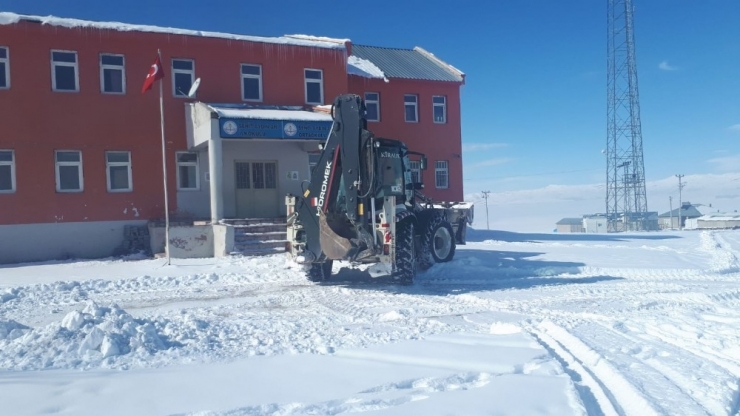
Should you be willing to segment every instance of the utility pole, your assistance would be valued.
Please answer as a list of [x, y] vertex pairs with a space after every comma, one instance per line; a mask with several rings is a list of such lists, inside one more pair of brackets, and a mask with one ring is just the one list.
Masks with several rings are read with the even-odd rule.
[[673, 229], [673, 223], [672, 206], [672, 196], [669, 196], [669, 203], [670, 211], [669, 209], [670, 219], [670, 229]]
[[486, 211], [486, 216], [487, 230], [490, 230], [489, 226], [488, 207], [488, 203], [487, 203], [490, 192], [491, 191], [483, 191], [483, 196], [486, 202], [485, 201]]
[[681, 214], [682, 206], [682, 190], [686, 183], [682, 183], [682, 178], [686, 175], [680, 174], [679, 174], [674, 175], [678, 178], [679, 182], [678, 189], [679, 187], [679, 203], [678, 214], [679, 220], [678, 229], [681, 230], [682, 228], [682, 218]]

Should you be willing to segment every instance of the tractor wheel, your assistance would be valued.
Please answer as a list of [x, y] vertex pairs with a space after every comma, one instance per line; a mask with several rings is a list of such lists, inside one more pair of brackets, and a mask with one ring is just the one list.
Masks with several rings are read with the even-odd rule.
[[427, 224], [420, 238], [419, 259], [419, 264], [422, 269], [427, 269], [436, 263], [441, 263], [450, 261], [454, 256], [456, 246], [452, 226], [441, 216], [437, 215]]
[[416, 272], [416, 256], [414, 232], [414, 223], [411, 219], [407, 219], [396, 224], [395, 262], [394, 267], [395, 271], [394, 276], [402, 285], [412, 285]]
[[330, 278], [333, 264], [333, 260], [327, 260], [322, 263], [312, 263], [309, 267], [307, 273], [307, 277], [309, 281], [316, 282], [324, 282]]

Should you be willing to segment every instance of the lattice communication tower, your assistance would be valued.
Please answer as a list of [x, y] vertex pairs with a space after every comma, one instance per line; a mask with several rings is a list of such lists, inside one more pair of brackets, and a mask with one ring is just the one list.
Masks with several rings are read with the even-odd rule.
[[638, 85], [635, 58], [632, 0], [607, 0], [608, 4], [607, 17], [608, 21], [607, 100], [607, 181], [606, 212], [608, 224], [607, 228], [608, 232], [628, 231], [641, 231], [649, 229], [643, 154]]

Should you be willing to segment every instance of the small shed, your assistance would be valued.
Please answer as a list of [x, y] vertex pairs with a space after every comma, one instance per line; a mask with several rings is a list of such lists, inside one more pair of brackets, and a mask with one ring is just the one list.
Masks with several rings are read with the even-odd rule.
[[556, 223], [556, 229], [558, 233], [580, 233], [584, 232], [583, 220], [580, 218], [564, 218]]

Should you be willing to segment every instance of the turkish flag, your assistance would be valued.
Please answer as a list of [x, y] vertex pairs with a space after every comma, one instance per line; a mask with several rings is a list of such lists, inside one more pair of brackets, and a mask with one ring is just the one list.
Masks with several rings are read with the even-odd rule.
[[150, 89], [151, 89], [154, 82], [160, 79], [164, 78], [164, 74], [160, 59], [158, 55], [154, 63], [150, 68], [142, 88], [142, 94]]

